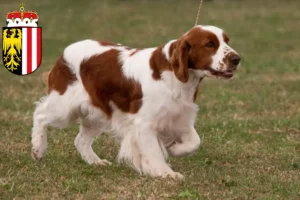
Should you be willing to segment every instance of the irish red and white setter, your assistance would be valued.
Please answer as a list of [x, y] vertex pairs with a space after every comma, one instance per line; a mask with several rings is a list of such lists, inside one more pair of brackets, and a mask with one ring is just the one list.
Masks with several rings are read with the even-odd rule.
[[48, 95], [39, 102], [34, 113], [34, 120], [32, 134], [32, 154], [34, 159], [38, 160], [42, 158], [47, 148], [47, 135], [46, 130], [48, 126], [64, 128], [74, 121], [79, 121], [80, 129], [74, 143], [81, 156], [88, 164], [101, 165], [111, 165], [109, 161], [99, 158], [92, 149], [93, 140], [103, 132], [111, 132], [120, 142], [118, 161], [124, 162], [142, 174], [159, 177], [183, 178], [181, 174], [172, 170], [166, 161], [168, 155], [181, 156], [195, 152], [199, 148], [200, 138], [193, 125], [199, 108], [195, 102], [200, 81], [206, 76], [227, 79], [232, 77], [240, 62], [240, 55], [228, 45], [229, 39], [226, 33], [219, 28], [212, 26], [195, 26], [177, 40], [172, 40], [165, 44], [154, 48], [137, 49], [108, 42], [102, 42], [91, 40], [85, 40], [74, 43], [68, 46], [47, 76]]

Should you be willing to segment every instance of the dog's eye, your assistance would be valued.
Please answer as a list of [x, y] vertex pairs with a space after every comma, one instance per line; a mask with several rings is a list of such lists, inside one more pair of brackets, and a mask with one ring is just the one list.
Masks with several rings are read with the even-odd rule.
[[206, 46], [206, 47], [213, 48], [215, 47], [215, 45], [213, 41], [211, 41], [207, 43]]

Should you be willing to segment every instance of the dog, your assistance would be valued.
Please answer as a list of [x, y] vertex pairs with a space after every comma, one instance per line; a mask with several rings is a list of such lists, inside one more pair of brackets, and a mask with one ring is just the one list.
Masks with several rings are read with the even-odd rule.
[[85, 40], [74, 43], [67, 47], [47, 76], [48, 94], [39, 101], [34, 112], [32, 135], [32, 155], [35, 160], [41, 159], [47, 150], [47, 135], [46, 130], [48, 126], [64, 128], [74, 121], [78, 121], [80, 125], [80, 130], [74, 142], [76, 148], [85, 162], [92, 165], [111, 165], [109, 161], [99, 158], [92, 149], [93, 140], [103, 132], [111, 132], [120, 142], [120, 148], [117, 159], [120, 162], [124, 162], [141, 174], [156, 177], [170, 177], [176, 179], [182, 179], [183, 175], [173, 171], [166, 161], [168, 155], [177, 156], [183, 156], [196, 152], [200, 145], [200, 138], [194, 127], [198, 106], [195, 102], [199, 84], [204, 77], [230, 79], [240, 64], [241, 59], [238, 53], [228, 45], [229, 39], [227, 35], [222, 29], [212, 26], [203, 26], [199, 25], [194, 27], [179, 38], [158, 47], [141, 49], [132, 48], [108, 42], [91, 40]]

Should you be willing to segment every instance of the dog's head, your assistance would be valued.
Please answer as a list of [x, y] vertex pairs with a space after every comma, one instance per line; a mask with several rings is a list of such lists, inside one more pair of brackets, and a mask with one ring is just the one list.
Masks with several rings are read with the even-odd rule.
[[233, 72], [238, 68], [241, 58], [237, 52], [229, 46], [229, 39], [226, 33], [222, 29], [212, 26], [196, 26], [193, 28], [176, 41], [176, 46], [171, 57], [171, 65], [177, 78], [183, 82], [187, 82], [189, 74], [189, 69], [194, 71], [200, 75], [205, 75], [210, 77], [221, 78], [230, 78], [233, 76]]

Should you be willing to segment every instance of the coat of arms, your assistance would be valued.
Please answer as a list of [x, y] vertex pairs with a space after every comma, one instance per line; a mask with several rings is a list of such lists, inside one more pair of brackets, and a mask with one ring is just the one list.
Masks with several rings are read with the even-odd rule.
[[39, 17], [37, 12], [31, 11], [25, 11], [24, 4], [20, 4], [20, 11], [11, 11], [7, 13], [6, 22], [7, 20], [7, 26], [3, 28], [3, 55], [2, 53], [4, 67], [9, 71], [15, 74], [20, 75], [25, 75], [29, 74], [33, 72], [39, 67], [41, 63], [42, 53], [42, 28], [38, 26], [38, 21]]

